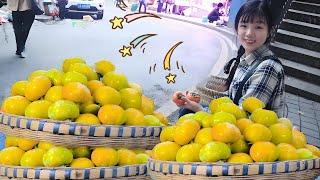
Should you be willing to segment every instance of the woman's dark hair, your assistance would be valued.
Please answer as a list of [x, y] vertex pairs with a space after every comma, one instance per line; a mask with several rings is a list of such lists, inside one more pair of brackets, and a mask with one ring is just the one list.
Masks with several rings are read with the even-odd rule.
[[223, 3], [218, 3], [217, 7], [220, 7], [218, 8], [223, 7]]
[[236, 16], [235, 21], [234, 27], [237, 33], [238, 24], [239, 26], [240, 20], [245, 23], [250, 22], [252, 23], [256, 17], [257, 17], [263, 20], [267, 24], [268, 28], [269, 36], [266, 42], [269, 42], [270, 38], [270, 36], [274, 23], [273, 16], [272, 18], [272, 13], [270, 9], [270, 2], [272, 1], [266, 0], [249, 0], [244, 4], [242, 5], [238, 12]]
[[[273, 29], [274, 22], [273, 21], [272, 14], [270, 8], [270, 0], [249, 0], [243, 5], [242, 5], [237, 14], [235, 20], [234, 29], [235, 27], [236, 33], [240, 20], [245, 23], [249, 22], [253, 22], [256, 17], [260, 18], [265, 21], [268, 27], [268, 31], [269, 35], [266, 41], [267, 44], [270, 41], [271, 37], [270, 35]], [[230, 76], [227, 79], [227, 83], [229, 86], [231, 82], [235, 73], [237, 67], [240, 61], [240, 57], [245, 53], [245, 48], [241, 45], [238, 50], [237, 53], [237, 57], [234, 58], [229, 61], [224, 67], [224, 72]]]

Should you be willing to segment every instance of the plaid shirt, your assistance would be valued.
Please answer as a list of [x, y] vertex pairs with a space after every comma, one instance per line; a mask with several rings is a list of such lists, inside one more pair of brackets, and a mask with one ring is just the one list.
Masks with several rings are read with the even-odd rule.
[[[269, 107], [278, 114], [279, 117], [283, 117], [284, 109], [284, 70], [281, 64], [271, 59], [267, 59], [260, 63], [257, 67], [252, 76], [245, 82], [242, 92], [242, 96], [239, 101], [239, 105], [241, 105], [243, 100], [251, 96], [255, 97], [261, 100]], [[268, 47], [267, 45], [264, 45], [246, 57], [242, 56], [240, 59], [240, 62], [234, 76], [229, 89], [229, 97], [233, 100], [241, 82], [249, 71], [259, 58], [267, 56], [273, 55], [272, 51]]]

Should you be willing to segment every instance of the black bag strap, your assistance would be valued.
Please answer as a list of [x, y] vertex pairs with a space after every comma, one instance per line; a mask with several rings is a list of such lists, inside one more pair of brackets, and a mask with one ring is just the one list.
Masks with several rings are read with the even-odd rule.
[[256, 62], [252, 67], [247, 73], [246, 75], [240, 83], [237, 91], [235, 95], [235, 96], [234, 100], [233, 100], [235, 104], [239, 105], [239, 101], [242, 96], [242, 92], [244, 85], [248, 79], [252, 76], [259, 64], [263, 61], [269, 59], [271, 59], [282, 64], [276, 56], [272, 55], [268, 56], [265, 56], [261, 58], [257, 61]]

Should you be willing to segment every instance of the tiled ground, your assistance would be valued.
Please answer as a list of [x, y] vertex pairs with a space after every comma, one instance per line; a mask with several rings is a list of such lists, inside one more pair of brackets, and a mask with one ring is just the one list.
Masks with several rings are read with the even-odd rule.
[[286, 100], [288, 107], [288, 118], [292, 121], [294, 125], [299, 127], [302, 132], [307, 136], [308, 142], [309, 143], [317, 146], [320, 147], [320, 103], [305, 99], [296, 95], [286, 93]]

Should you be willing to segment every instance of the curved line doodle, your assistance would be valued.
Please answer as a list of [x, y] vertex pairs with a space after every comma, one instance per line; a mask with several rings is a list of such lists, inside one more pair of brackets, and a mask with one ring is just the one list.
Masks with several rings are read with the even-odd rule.
[[119, 9], [123, 11], [125, 11], [127, 10], [123, 8], [125, 7], [118, 6]]
[[[147, 39], [153, 36], [155, 36], [158, 34], [144, 34], [142, 35], [141, 35], [136, 38], [129, 43], [129, 46], [127, 46], [123, 45], [123, 46], [119, 51], [122, 56], [122, 57], [131, 56], [132, 56], [131, 49], [132, 48], [134, 49], [140, 44]], [[142, 44], [140, 48], [142, 48], [146, 43], [146, 42]], [[145, 48], [144, 47], [142, 51], [143, 53], [145, 52]]]
[[121, 30], [123, 27], [123, 23], [125, 19], [126, 21], [124, 22], [129, 23], [130, 23], [138, 19], [149, 17], [161, 19], [162, 18], [154, 14], [150, 13], [134, 13], [132, 14], [128, 14], [123, 17], [124, 18], [120, 17], [114, 16], [114, 18], [109, 20], [112, 26], [112, 29], [120, 28]]
[[168, 70], [170, 71], [171, 66], [170, 61], [171, 63], [171, 57], [174, 51], [179, 45], [183, 43], [182, 41], [181, 41], [177, 43], [172, 47], [170, 48], [168, 52], [167, 52], [163, 61], [164, 70]]
[[145, 43], [147, 42], [143, 43], [140, 47], [141, 48], [148, 43]]
[[123, 9], [127, 7], [128, 7], [123, 0], [116, 0], [116, 7], [117, 7], [123, 11], [126, 11], [126, 9]]
[[126, 23], [129, 23], [141, 18], [149, 17], [161, 19], [162, 18], [157, 15], [150, 13], [131, 13], [133, 14], [128, 14], [124, 16], [124, 18], [126, 21]]
[[140, 36], [139, 36], [132, 41], [131, 40], [130, 45], [134, 48], [135, 48], [143, 41], [153, 36], [158, 35], [156, 34], [145, 34]]

